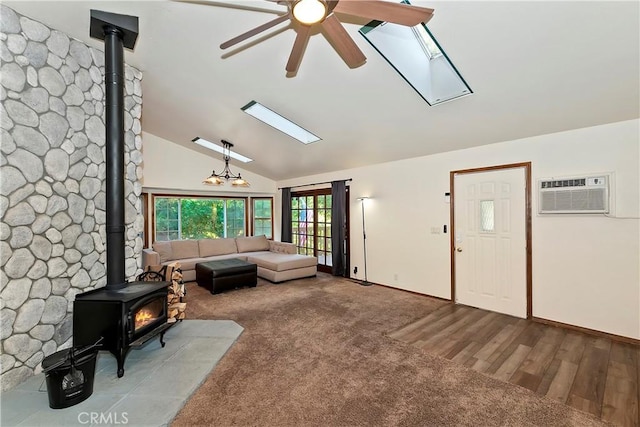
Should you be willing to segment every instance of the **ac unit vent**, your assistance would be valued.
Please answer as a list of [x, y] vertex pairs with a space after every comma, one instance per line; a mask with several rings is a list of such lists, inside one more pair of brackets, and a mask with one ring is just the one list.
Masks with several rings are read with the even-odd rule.
[[539, 181], [539, 213], [543, 214], [548, 213], [609, 213], [609, 180], [607, 175], [595, 176], [565, 179], [543, 180]]

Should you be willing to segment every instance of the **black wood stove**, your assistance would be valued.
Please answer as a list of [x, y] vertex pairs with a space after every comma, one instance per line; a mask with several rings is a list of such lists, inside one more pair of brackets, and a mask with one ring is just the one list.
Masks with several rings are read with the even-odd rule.
[[105, 287], [76, 295], [73, 316], [73, 336], [74, 346], [80, 347], [96, 343], [102, 337], [101, 349], [110, 351], [117, 358], [119, 378], [124, 375], [124, 361], [130, 349], [143, 344], [150, 339], [159, 335], [162, 346], [164, 346], [163, 335], [172, 324], [167, 324], [167, 282], [126, 282], [125, 274], [124, 167], [124, 48], [133, 49], [138, 33], [138, 17], [91, 10], [90, 36], [105, 41], [105, 89], [106, 93], [105, 108], [106, 134], [105, 150], [106, 158], [106, 267], [107, 283]]
[[124, 373], [124, 361], [130, 349], [142, 345], [150, 339], [160, 334], [161, 347], [164, 347], [163, 335], [172, 324], [167, 323], [167, 282], [132, 282], [118, 289], [104, 288], [94, 290], [76, 296], [73, 315], [74, 335], [74, 346], [84, 346], [95, 342], [103, 336], [103, 340], [101, 349], [110, 351], [116, 358], [118, 366], [117, 371], [118, 377], [122, 377]]

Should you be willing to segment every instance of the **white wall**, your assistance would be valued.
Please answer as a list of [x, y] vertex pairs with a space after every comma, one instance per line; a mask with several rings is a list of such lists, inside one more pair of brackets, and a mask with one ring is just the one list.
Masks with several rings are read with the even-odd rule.
[[[220, 171], [225, 167], [222, 159], [213, 158], [156, 136], [149, 133], [143, 132], [143, 142], [142, 146], [143, 158], [143, 190], [150, 193], [161, 194], [182, 194], [231, 197], [235, 196], [246, 197], [260, 196], [259, 197], [275, 196], [277, 189], [275, 181], [237, 167], [240, 162], [232, 160], [230, 166], [233, 173], [239, 173], [250, 183], [250, 187], [232, 187], [230, 183], [222, 186], [211, 186], [202, 184], [203, 179], [209, 176], [212, 170]], [[153, 236], [153, 225], [150, 220], [145, 230], [148, 236]], [[151, 213], [153, 201], [149, 198], [146, 210]]]
[[243, 193], [244, 197], [252, 194], [273, 195], [277, 190], [275, 181], [247, 171], [238, 166], [243, 163], [231, 159], [230, 164], [231, 169], [235, 174], [239, 173], [252, 185], [247, 188], [235, 188], [228, 184], [219, 187], [202, 184], [203, 180], [210, 175], [212, 170], [221, 171], [224, 167], [222, 156], [218, 154], [215, 158], [205, 155], [149, 133], [143, 132], [143, 143], [142, 147], [144, 163], [143, 184], [144, 189], [161, 189], [201, 193], [205, 192], [215, 194]]
[[[431, 227], [449, 226], [449, 205], [444, 202], [444, 193], [449, 191], [449, 171], [520, 162], [532, 162], [532, 177], [534, 186], [539, 178], [607, 172], [614, 172], [615, 215], [634, 219], [618, 219], [589, 215], [537, 215], [537, 195], [533, 191], [533, 302], [533, 316], [623, 336], [640, 339], [640, 220], [640, 120], [617, 123], [541, 136], [430, 156], [278, 182], [279, 187], [351, 178], [351, 268], [358, 266], [358, 278], [362, 278], [363, 259], [361, 207], [356, 197], [371, 196], [366, 207], [368, 277], [370, 281], [443, 298], [450, 298], [450, 261], [449, 234], [431, 234]], [[278, 196], [276, 203], [278, 219], [280, 201]]]

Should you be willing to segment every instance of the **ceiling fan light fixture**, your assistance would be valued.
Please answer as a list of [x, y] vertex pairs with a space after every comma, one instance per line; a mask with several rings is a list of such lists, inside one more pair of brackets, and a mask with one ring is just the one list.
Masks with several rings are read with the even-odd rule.
[[299, 0], [293, 5], [292, 12], [296, 20], [303, 24], [310, 25], [320, 22], [326, 17], [327, 11], [327, 6], [325, 0]]

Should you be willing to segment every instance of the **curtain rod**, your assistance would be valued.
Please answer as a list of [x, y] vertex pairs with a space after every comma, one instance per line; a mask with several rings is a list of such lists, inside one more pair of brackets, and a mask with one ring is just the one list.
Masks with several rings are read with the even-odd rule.
[[[319, 185], [326, 184], [330, 184], [334, 181], [329, 181], [325, 182], [320, 182], [316, 183], [299, 185], [295, 186], [287, 187], [278, 187], [278, 190], [280, 190], [284, 188], [298, 188], [302, 187]], [[352, 178], [351, 178], [343, 180], [346, 182], [349, 182], [353, 180]]]

